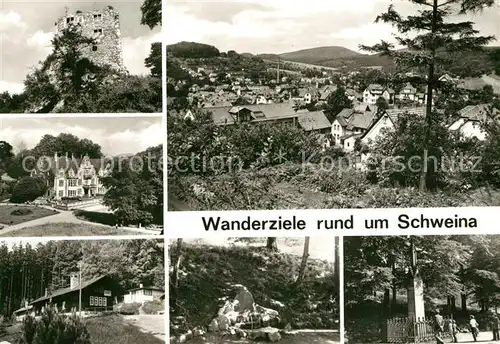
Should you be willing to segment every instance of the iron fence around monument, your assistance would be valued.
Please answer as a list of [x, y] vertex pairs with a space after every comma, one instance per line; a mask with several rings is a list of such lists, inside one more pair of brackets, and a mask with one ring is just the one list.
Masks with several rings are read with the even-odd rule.
[[[437, 334], [434, 320], [422, 319], [414, 320], [407, 317], [399, 317], [397, 318], [386, 319], [383, 323], [382, 328], [382, 341], [386, 343], [419, 343], [433, 341]], [[452, 334], [448, 330], [450, 319], [445, 319], [444, 324], [444, 332], [439, 335], [442, 339], [451, 338]]]

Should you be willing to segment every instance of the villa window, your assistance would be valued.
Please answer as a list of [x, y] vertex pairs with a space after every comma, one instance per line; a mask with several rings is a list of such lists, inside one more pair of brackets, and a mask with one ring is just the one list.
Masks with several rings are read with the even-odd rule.
[[64, 181], [65, 180], [61, 179], [59, 181], [59, 187], [63, 187], [64, 185]]
[[64, 192], [62, 191], [63, 190], [59, 191], [58, 195], [60, 196], [58, 197], [63, 197], [64, 196]]
[[94, 33], [102, 34], [103, 32], [103, 30], [101, 29], [94, 29]]
[[98, 20], [102, 19], [102, 14], [94, 14], [94, 20]]

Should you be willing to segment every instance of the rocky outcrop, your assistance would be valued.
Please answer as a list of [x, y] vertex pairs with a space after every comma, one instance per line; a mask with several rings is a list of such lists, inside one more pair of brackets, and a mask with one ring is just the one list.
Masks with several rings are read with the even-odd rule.
[[[208, 326], [208, 331], [215, 335], [219, 334], [225, 337], [230, 336], [237, 338], [246, 338], [254, 340], [266, 340], [271, 342], [275, 342], [281, 339], [282, 333], [286, 333], [287, 326], [283, 332], [277, 328], [281, 323], [281, 318], [278, 311], [258, 305], [255, 301], [251, 292], [245, 286], [239, 286], [238, 291], [235, 297], [232, 301], [226, 300], [223, 306], [219, 308], [217, 314], [211, 321]], [[182, 335], [171, 339], [171, 343], [183, 343], [191, 338], [203, 336], [206, 330], [202, 328], [198, 328], [189, 331]]]

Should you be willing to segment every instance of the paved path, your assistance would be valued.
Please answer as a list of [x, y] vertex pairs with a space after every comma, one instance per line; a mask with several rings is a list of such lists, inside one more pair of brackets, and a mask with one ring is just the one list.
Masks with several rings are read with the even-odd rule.
[[162, 340], [165, 341], [165, 334], [166, 326], [165, 319], [166, 319], [164, 315], [135, 315], [133, 316], [124, 316], [125, 321], [136, 326], [146, 333], [149, 333]]
[[[5, 226], [0, 232], [1, 236], [2, 235], [25, 228], [49, 224], [62, 223], [85, 224], [109, 228], [114, 228], [114, 227], [98, 223], [82, 220], [76, 217], [73, 213], [73, 211], [69, 211], [56, 209], [46, 206], [39, 206], [47, 209], [59, 211], [59, 213], [14, 225], [10, 226]], [[150, 230], [142, 228], [128, 227], [118, 227], [121, 229], [137, 233], [146, 234], [159, 234], [160, 232]], [[5, 205], [11, 205], [9, 204], [0, 204], [0, 206]]]

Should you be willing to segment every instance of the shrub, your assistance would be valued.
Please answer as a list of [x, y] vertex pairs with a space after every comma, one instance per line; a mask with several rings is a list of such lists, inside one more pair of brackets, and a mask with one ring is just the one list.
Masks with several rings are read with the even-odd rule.
[[139, 303], [123, 303], [119, 305], [118, 304], [117, 310], [119, 314], [128, 315], [140, 314], [139, 313], [139, 309], [141, 306], [141, 304]]
[[22, 209], [17, 209], [13, 210], [10, 214], [14, 216], [23, 216], [28, 215], [33, 213], [34, 212], [30, 209], [24, 208], [20, 208]]
[[112, 213], [106, 213], [94, 212], [82, 210], [75, 210], [74, 213], [75, 216], [91, 222], [99, 223], [112, 226], [116, 225], [117, 221], [118, 221], [116, 216]]
[[90, 344], [90, 336], [85, 326], [79, 317], [75, 314], [68, 316], [56, 313], [54, 310], [49, 308], [42, 315], [40, 320], [36, 320], [31, 316], [27, 316], [23, 322], [21, 344], [63, 344], [67, 343], [82, 344]]
[[165, 309], [163, 302], [159, 301], [160, 300], [156, 300], [154, 301], [149, 301], [144, 303], [142, 307], [143, 311], [147, 314], [156, 314], [161, 311], [164, 311]]
[[46, 192], [47, 188], [46, 182], [42, 178], [24, 177], [17, 182], [13, 188], [12, 193], [10, 201], [14, 203], [22, 203], [32, 201], [41, 196]]

